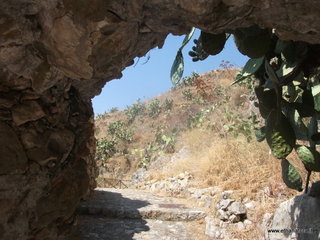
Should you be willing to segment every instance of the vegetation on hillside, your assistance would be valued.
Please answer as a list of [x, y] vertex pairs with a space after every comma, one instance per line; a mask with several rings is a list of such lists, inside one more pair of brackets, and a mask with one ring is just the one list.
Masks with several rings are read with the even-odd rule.
[[252, 87], [250, 82], [241, 84], [243, 86], [235, 88], [230, 86], [230, 81], [237, 71], [237, 70], [229, 68], [224, 70], [218, 70], [202, 76], [198, 74], [194, 73], [189, 77], [185, 78], [169, 92], [157, 98], [152, 99], [146, 102], [142, 102], [138, 100], [133, 105], [129, 106], [123, 111], [111, 111], [99, 117], [96, 129], [97, 133], [97, 160], [104, 163], [121, 156], [126, 158], [131, 164], [131, 166], [142, 167], [146, 167], [157, 157], [175, 152], [177, 139], [184, 133], [196, 129], [200, 129], [212, 132], [212, 134], [220, 138], [235, 138], [242, 134], [249, 141], [253, 140], [254, 132], [254, 124], [258, 123], [256, 116], [251, 110], [252, 107], [247, 100], [252, 95]]

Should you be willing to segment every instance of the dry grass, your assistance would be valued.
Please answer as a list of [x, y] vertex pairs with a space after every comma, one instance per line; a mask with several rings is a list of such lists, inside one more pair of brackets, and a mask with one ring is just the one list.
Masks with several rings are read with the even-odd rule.
[[177, 176], [179, 173], [187, 171], [193, 174], [197, 187], [202, 187], [217, 186], [224, 190], [235, 190], [234, 197], [240, 200], [245, 198], [259, 202], [259, 206], [255, 211], [255, 217], [257, 221], [261, 219], [264, 213], [274, 211], [276, 205], [282, 201], [296, 195], [296, 191], [288, 189], [282, 182], [280, 161], [272, 156], [269, 152], [269, 148], [265, 142], [261, 143], [254, 141], [248, 143], [245, 138], [220, 138], [209, 132], [205, 132], [198, 129], [185, 133], [181, 138], [180, 145], [185, 146], [190, 150], [190, 155], [185, 158], [180, 158], [175, 161], [168, 171], [151, 175], [155, 178], [159, 179], [173, 176]]
[[243, 138], [219, 138], [215, 136], [211, 138], [203, 132], [195, 130], [192, 134], [189, 133], [184, 136], [185, 145], [191, 149], [191, 154], [186, 158], [176, 161], [169, 175], [174, 175], [185, 171], [189, 171], [194, 175], [196, 180], [204, 186], [219, 186], [223, 189], [233, 189], [243, 196], [250, 196], [266, 185], [267, 179], [274, 178], [279, 172], [279, 161], [275, 159], [269, 154], [269, 150], [266, 144], [257, 143], [253, 141], [249, 143]]

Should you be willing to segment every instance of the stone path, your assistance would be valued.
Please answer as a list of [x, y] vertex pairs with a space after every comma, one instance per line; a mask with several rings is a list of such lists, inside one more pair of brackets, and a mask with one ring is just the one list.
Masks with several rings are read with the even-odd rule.
[[181, 203], [177, 200], [160, 197], [150, 193], [132, 189], [104, 189], [100, 188], [95, 190], [94, 196], [89, 201], [81, 203], [79, 209], [80, 215], [80, 229], [83, 240], [127, 240], [131, 239], [140, 240], [201, 240], [209, 239], [203, 234], [204, 226], [198, 222], [202, 221], [207, 214], [203, 211], [188, 207]]

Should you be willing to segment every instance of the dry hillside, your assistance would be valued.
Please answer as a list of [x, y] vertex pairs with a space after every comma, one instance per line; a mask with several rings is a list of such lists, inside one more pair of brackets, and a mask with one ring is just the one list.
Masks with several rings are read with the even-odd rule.
[[[258, 110], [253, 106], [252, 83], [244, 83], [240, 85], [230, 86], [238, 69], [225, 68], [220, 70], [215, 70], [202, 75], [195, 74], [183, 79], [179, 85], [167, 92], [146, 102], [138, 101], [123, 111], [115, 109], [97, 117], [96, 124], [96, 136], [98, 140], [98, 149], [97, 160], [100, 166], [101, 174], [128, 179], [140, 167], [148, 168], [149, 164], [160, 157], [172, 154], [185, 147], [190, 150], [190, 154], [177, 162], [164, 172], [158, 169], [151, 175], [157, 178], [166, 177], [185, 171], [193, 172], [200, 185], [219, 185], [226, 189], [238, 189], [245, 195], [255, 194], [265, 186], [270, 186], [273, 194], [292, 195], [293, 192], [284, 187], [281, 179], [280, 162], [269, 154], [269, 149], [265, 142], [261, 143], [256, 142], [254, 134], [254, 126], [259, 125], [259, 119], [254, 113]], [[295, 157], [293, 153], [288, 159], [295, 161]], [[301, 172], [304, 168], [300, 167]]]

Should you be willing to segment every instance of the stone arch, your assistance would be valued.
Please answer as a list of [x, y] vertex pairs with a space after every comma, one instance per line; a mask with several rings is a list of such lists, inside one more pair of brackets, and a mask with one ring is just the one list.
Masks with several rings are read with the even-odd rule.
[[145, 55], [147, 51], [157, 46], [161, 47], [168, 33], [180, 35], [187, 33], [192, 26], [214, 33], [258, 23], [262, 27], [275, 28], [280, 38], [304, 41], [311, 43], [320, 43], [320, 25], [319, 21], [320, 4], [318, 0], [184, 0], [60, 0], [2, 0], [0, 4], [0, 179], [0, 238], [8, 240], [13, 239], [70, 239], [75, 219], [75, 209], [80, 199], [88, 197], [95, 184], [94, 180], [96, 175], [94, 160], [93, 114], [90, 99], [99, 93], [106, 82], [120, 77], [122, 69], [132, 64], [135, 57]]

